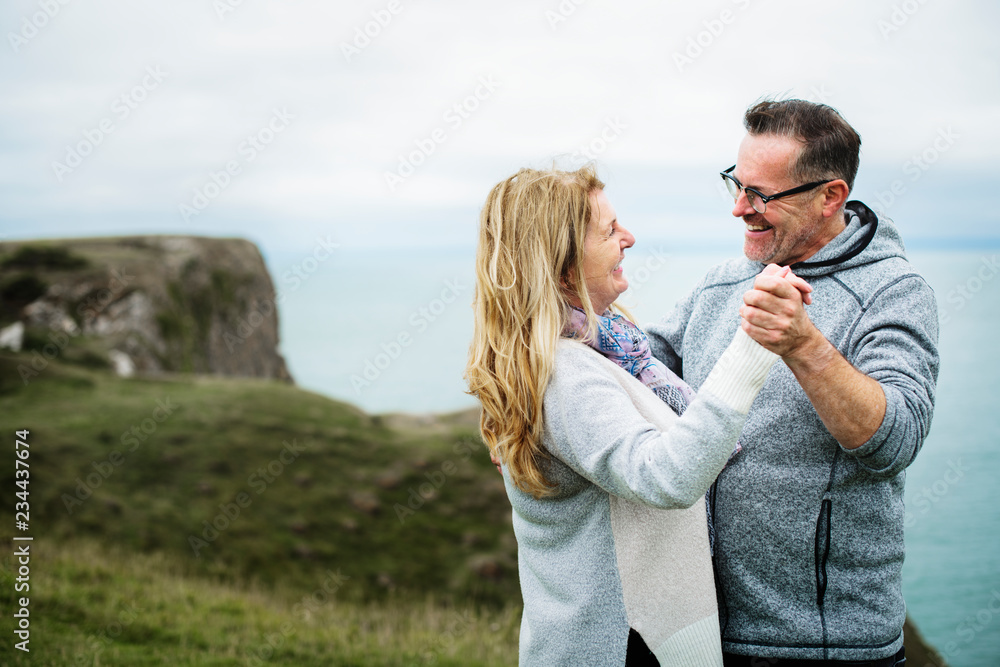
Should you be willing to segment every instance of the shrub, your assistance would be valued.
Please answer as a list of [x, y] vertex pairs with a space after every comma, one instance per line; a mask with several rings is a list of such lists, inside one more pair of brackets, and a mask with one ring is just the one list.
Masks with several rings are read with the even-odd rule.
[[32, 274], [20, 274], [4, 282], [0, 288], [0, 298], [6, 304], [14, 306], [23, 306], [41, 297], [46, 293], [48, 286], [46, 282]]
[[32, 269], [42, 268], [47, 269], [77, 269], [86, 267], [89, 263], [85, 258], [71, 253], [68, 248], [61, 246], [38, 246], [26, 245], [21, 247], [10, 256], [6, 258], [0, 263], [0, 267], [7, 269], [11, 268]]

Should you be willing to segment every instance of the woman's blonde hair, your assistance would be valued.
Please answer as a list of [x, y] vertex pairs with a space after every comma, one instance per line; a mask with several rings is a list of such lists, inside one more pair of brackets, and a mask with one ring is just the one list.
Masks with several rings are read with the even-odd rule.
[[470, 394], [477, 396], [482, 404], [481, 433], [494, 458], [505, 464], [516, 487], [538, 498], [553, 493], [555, 486], [546, 476], [542, 467], [549, 456], [541, 443], [544, 393], [553, 367], [557, 342], [569, 317], [568, 297], [577, 296], [590, 324], [587, 334], [593, 336], [596, 319], [583, 272], [583, 252], [592, 210], [590, 194], [605, 187], [590, 164], [576, 171], [524, 169], [493, 187], [481, 212], [476, 262], [475, 313], [474, 333], [466, 371]]

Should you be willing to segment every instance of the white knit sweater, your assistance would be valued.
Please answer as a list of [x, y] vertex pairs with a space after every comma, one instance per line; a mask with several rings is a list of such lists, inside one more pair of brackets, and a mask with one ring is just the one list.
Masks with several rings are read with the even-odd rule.
[[521, 666], [624, 665], [629, 626], [637, 630], [663, 666], [720, 667], [722, 663], [717, 612], [703, 496], [731, 454], [750, 406], [776, 358], [739, 330], [684, 415], [680, 418], [648, 388], [611, 361], [585, 345], [569, 340], [559, 341], [554, 372], [544, 397], [544, 444], [552, 456], [546, 475], [559, 484], [557, 494], [537, 500], [515, 488], [505, 467], [503, 476], [512, 507], [524, 607], [520, 639]]

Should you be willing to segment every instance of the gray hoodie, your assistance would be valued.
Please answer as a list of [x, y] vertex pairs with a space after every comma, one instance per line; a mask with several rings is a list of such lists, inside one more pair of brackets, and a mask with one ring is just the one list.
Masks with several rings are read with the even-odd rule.
[[[904, 469], [912, 462], [930, 428], [939, 360], [937, 307], [932, 289], [907, 261], [898, 230], [859, 201], [846, 204], [846, 229], [807, 261], [791, 267], [814, 287], [813, 304], [806, 309], [813, 323], [856, 368], [881, 383], [888, 403], [883, 423], [869, 441], [855, 450], [844, 449], [830, 434], [786, 365], [776, 364], [752, 406], [741, 439], [744, 448], [721, 473], [714, 488], [715, 558], [724, 651], [738, 654], [801, 659], [872, 660], [890, 656], [901, 648], [905, 607], [901, 591], [901, 569], [904, 557], [903, 522]], [[764, 265], [741, 258], [716, 266], [663, 321], [647, 329], [654, 353], [697, 390], [739, 326], [738, 307]]]

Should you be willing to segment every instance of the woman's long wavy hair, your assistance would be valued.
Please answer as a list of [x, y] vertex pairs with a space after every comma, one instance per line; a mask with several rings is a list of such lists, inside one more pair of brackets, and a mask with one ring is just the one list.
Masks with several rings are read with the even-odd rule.
[[553, 367], [557, 343], [569, 316], [568, 297], [575, 295], [586, 313], [592, 337], [596, 320], [583, 272], [583, 253], [589, 222], [594, 214], [589, 193], [605, 188], [590, 164], [574, 172], [524, 169], [493, 187], [481, 212], [476, 262], [475, 323], [466, 372], [470, 393], [478, 397], [482, 405], [481, 433], [494, 458], [503, 462], [517, 488], [538, 498], [554, 493], [555, 485], [546, 477], [543, 466], [549, 456], [541, 443], [544, 394]]

